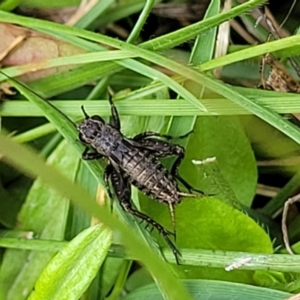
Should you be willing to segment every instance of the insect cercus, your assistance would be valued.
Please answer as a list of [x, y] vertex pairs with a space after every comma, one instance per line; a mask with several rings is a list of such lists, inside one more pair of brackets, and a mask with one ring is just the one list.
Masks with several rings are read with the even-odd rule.
[[[104, 173], [106, 188], [110, 197], [112, 197], [109, 182], [110, 180], [117, 199], [124, 210], [145, 221], [152, 226], [157, 229], [164, 238], [174, 254], [177, 264], [179, 264], [179, 251], [171, 240], [169, 235], [175, 235], [175, 227], [174, 206], [180, 202], [182, 197], [194, 197], [198, 195], [190, 194], [192, 190], [196, 191], [203, 195], [203, 193], [194, 189], [184, 180], [178, 175], [178, 168], [184, 156], [185, 152], [181, 146], [168, 142], [172, 137], [168, 135], [164, 135], [152, 132], [144, 132], [139, 134], [132, 138], [125, 137], [121, 132], [120, 120], [117, 111], [111, 98], [109, 100], [111, 107], [112, 123], [105, 123], [101, 116], [95, 115], [90, 117], [82, 107], [85, 118], [78, 126], [79, 136], [80, 141], [87, 146], [82, 155], [83, 160], [107, 158], [109, 162]], [[131, 184], [137, 187], [140, 191], [154, 199], [167, 204], [169, 208], [174, 228], [174, 233], [167, 230], [161, 225], [145, 214], [135, 209], [131, 201]], [[170, 156], [172, 155], [177, 157], [170, 171], [164, 167], [158, 159], [162, 157]], [[178, 187], [178, 180], [188, 189], [189, 193], [181, 192]]]

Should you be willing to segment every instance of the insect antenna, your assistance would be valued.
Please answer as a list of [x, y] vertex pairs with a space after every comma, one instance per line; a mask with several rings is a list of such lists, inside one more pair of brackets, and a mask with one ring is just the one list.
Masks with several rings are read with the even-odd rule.
[[85, 110], [83, 105], [82, 104], [81, 109], [85, 117], [85, 119], [89, 119], [90, 117]]

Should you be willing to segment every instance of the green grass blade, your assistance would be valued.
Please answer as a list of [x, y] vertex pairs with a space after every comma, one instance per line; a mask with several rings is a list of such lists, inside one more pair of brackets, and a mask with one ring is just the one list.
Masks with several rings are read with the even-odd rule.
[[103, 16], [105, 11], [114, 3], [114, 0], [107, 0], [104, 2], [96, 2], [93, 7], [78, 20], [74, 25], [74, 27], [81, 28], [90, 28], [93, 22], [99, 18], [101, 18], [101, 14]]
[[143, 27], [146, 22], [147, 18], [149, 15], [156, 1], [154, 0], [146, 0], [146, 3], [135, 25], [131, 32], [126, 41], [128, 43], [133, 43], [138, 37]]
[[140, 45], [149, 50], [153, 50], [155, 51], [174, 47], [194, 38], [198, 35], [220, 24], [244, 13], [248, 13], [252, 9], [266, 2], [265, 0], [251, 0], [237, 6], [226, 12], [211, 16], [206, 19], [181, 29], [146, 42]]
[[[241, 261], [246, 257], [250, 257], [251, 261], [240, 266], [239, 270], [259, 270], [285, 272], [300, 272], [300, 259], [299, 255], [292, 256], [289, 254], [270, 254], [246, 252], [210, 250], [200, 249], [181, 249], [183, 265], [205, 267], [208, 265], [213, 268], [219, 268], [223, 269], [228, 266], [236, 262]], [[22, 238], [0, 237], [0, 246], [4, 248], [13, 249], [18, 249], [40, 251], [58, 251], [69, 242], [63, 241], [34, 240]], [[123, 248], [118, 245], [112, 245], [108, 253], [108, 256], [136, 260], [138, 257], [125, 251]], [[163, 252], [168, 262], [174, 262], [174, 256], [170, 250], [166, 248]]]
[[[226, 99], [222, 98], [209, 99], [203, 98], [201, 100], [207, 108], [208, 112], [198, 110], [192, 105], [184, 100], [170, 99], [152, 99], [117, 101], [116, 105], [121, 115], [134, 116], [190, 116], [231, 115], [247, 115], [251, 114], [248, 110], [233, 103]], [[42, 111], [32, 103], [25, 101], [20, 101], [17, 100], [3, 103], [0, 108], [0, 114], [4, 117], [19, 117], [23, 116], [30, 117], [34, 117], [43, 116]], [[256, 100], [260, 105], [280, 114], [295, 113], [299, 112], [300, 108], [300, 102], [297, 102], [298, 95], [290, 95], [281, 100], [277, 97], [259, 98]], [[83, 103], [83, 100], [56, 100], [49, 102], [59, 109], [59, 110], [73, 118], [78, 118], [81, 116], [80, 107]], [[84, 104], [90, 113], [97, 114], [101, 113], [102, 116], [110, 116], [110, 108], [107, 102], [103, 101], [85, 101]], [[141, 94], [137, 93], [137, 97], [142, 98]], [[115, 100], [121, 100], [121, 97], [117, 99]]]
[[237, 62], [243, 60], [252, 58], [257, 57], [269, 52], [273, 52], [297, 46], [300, 42], [300, 35], [295, 35], [288, 37], [282, 39], [269, 42], [259, 45], [251, 47], [223, 56], [211, 61], [205, 63], [199, 66], [199, 71], [205, 71], [220, 67]]
[[[192, 295], [194, 299], [208, 300], [215, 299], [229, 300], [236, 299], [255, 300], [259, 299], [270, 300], [281, 300], [288, 299], [292, 294], [280, 291], [238, 283], [218, 281], [216, 280], [185, 280], [183, 281]], [[161, 300], [163, 299], [159, 294], [159, 292], [156, 287], [152, 284], [136, 289], [125, 297], [125, 300], [136, 300], [140, 299], [157, 300]]]

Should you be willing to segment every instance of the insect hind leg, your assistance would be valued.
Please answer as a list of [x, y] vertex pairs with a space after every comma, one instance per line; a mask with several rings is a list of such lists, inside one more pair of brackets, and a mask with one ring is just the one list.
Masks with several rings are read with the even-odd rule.
[[117, 197], [121, 206], [123, 210], [137, 217], [143, 221], [150, 225], [154, 228], [158, 230], [158, 231], [164, 238], [174, 255], [177, 264], [180, 264], [179, 260], [179, 256], [181, 255], [179, 251], [171, 240], [169, 235], [173, 235], [173, 233], [164, 228], [164, 227], [145, 214], [133, 208], [131, 201], [131, 193], [130, 184], [127, 178], [126, 179], [126, 174], [119, 172], [112, 167], [111, 177], [111, 181]]
[[130, 202], [131, 201], [126, 202], [122, 201], [120, 203], [123, 209], [127, 212], [141, 219], [146, 222], [154, 228], [158, 230], [158, 231], [164, 238], [174, 255], [177, 264], [180, 264], [179, 260], [179, 256], [181, 256], [180, 252], [171, 240], [169, 235], [173, 235], [173, 233], [167, 230], [161, 225], [148, 216], [144, 214], [133, 208]]

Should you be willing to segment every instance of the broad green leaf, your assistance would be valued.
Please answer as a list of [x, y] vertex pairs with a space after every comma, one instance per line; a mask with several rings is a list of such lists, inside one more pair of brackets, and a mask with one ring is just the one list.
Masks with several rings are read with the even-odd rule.
[[[260, 253], [273, 253], [273, 248], [272, 243], [267, 233], [252, 219], [248, 216], [232, 207], [214, 198], [204, 198], [202, 199], [184, 199], [183, 203], [179, 206], [176, 212], [177, 219], [178, 241], [178, 245], [183, 248], [196, 248], [216, 250], [238, 251]], [[253, 272], [236, 270], [228, 272], [223, 269], [217, 269], [192, 267], [190, 268], [181, 268], [182, 276], [186, 278], [200, 278], [228, 280], [238, 282], [249, 283], [253, 283], [252, 276]]]
[[[267, 300], [283, 300], [293, 295], [288, 293], [287, 293], [270, 289], [253, 286], [249, 285], [225, 282], [220, 281], [208, 280], [185, 280], [184, 282], [188, 290], [191, 294], [195, 300], [197, 299], [206, 300], [231, 300], [235, 299], [252, 300], [256, 300], [260, 299]], [[137, 300], [141, 299], [154, 300], [158, 300], [163, 299], [155, 285], [151, 284], [135, 290], [129, 294], [123, 299], [128, 300]]]
[[49, 263], [43, 271], [36, 283], [34, 290], [28, 298], [30, 300], [47, 300], [64, 299], [68, 300], [77, 299], [82, 295], [96, 275], [107, 254], [109, 248], [111, 244], [112, 238], [111, 232], [101, 224], [89, 228], [83, 231], [78, 235], [59, 252], [55, 256]]
[[256, 190], [257, 176], [257, 170], [254, 155], [249, 142], [238, 119], [234, 117], [198, 117], [194, 130], [190, 137], [188, 145], [186, 149], [186, 157], [182, 165], [182, 170], [181, 174], [192, 186], [202, 190], [209, 194], [216, 194], [220, 198], [226, 200], [220, 190], [215, 186], [214, 181], [218, 178], [210, 177], [218, 174], [204, 174], [202, 169], [193, 165], [192, 160], [202, 160], [216, 156], [218, 167], [222, 175], [226, 180], [225, 184], [230, 188], [239, 202], [250, 207]]
[[[252, 219], [240, 211], [217, 199], [210, 197], [204, 197], [202, 198], [184, 198], [180, 204], [176, 208], [176, 228], [177, 234], [176, 243], [179, 248], [206, 249], [215, 250], [253, 252], [256, 253], [273, 253], [272, 243], [267, 233]], [[196, 278], [223, 279], [234, 281], [248, 283], [253, 283], [252, 276], [253, 272], [236, 270], [231, 272], [227, 272], [223, 269], [216, 269], [201, 267], [188, 267], [179, 267], [178, 270], [183, 278]], [[143, 210], [157, 221], [165, 225], [168, 229], [172, 230], [170, 215], [167, 206], [153, 200], [147, 199], [143, 199], [142, 206]], [[161, 242], [165, 245], [164, 241]]]
[[176, 207], [177, 233], [178, 244], [183, 248], [196, 248], [216, 250], [239, 251], [261, 253], [273, 253], [272, 243], [267, 233], [250, 217], [217, 199], [210, 197], [201, 198], [186, 198]]
[[[18, 218], [18, 229], [23, 230], [33, 231], [36, 236], [42, 239], [51, 240], [64, 240], [64, 235], [69, 203], [59, 194], [37, 179], [32, 186], [25, 201]], [[5, 253], [1, 269], [0, 281], [2, 282], [4, 291], [8, 299], [13, 300], [19, 300], [26, 299], [41, 271], [55, 253], [51, 252], [25, 251], [11, 249], [7, 249]], [[78, 156], [70, 146], [64, 140], [49, 157], [48, 162], [70, 178], [74, 176], [77, 165]]]
[[[272, 243], [267, 233], [250, 217], [217, 199], [212, 197], [202, 197], [198, 198], [184, 198], [181, 203], [176, 206], [176, 220], [177, 242], [178, 246], [185, 248], [193, 248], [217, 250], [237, 251], [263, 253], [273, 253]], [[171, 222], [167, 206], [144, 196], [142, 204], [143, 210], [148, 212], [155, 220], [159, 221], [171, 230]]]

